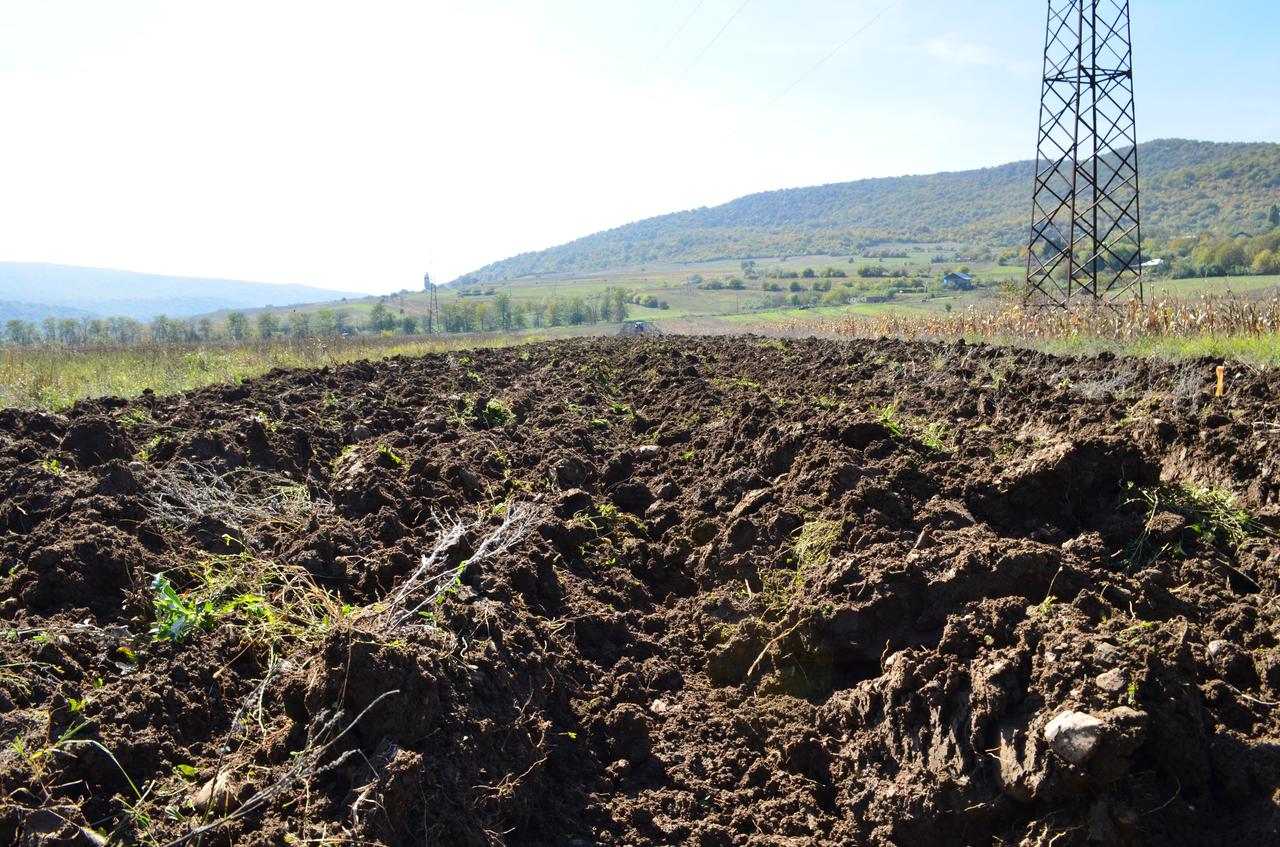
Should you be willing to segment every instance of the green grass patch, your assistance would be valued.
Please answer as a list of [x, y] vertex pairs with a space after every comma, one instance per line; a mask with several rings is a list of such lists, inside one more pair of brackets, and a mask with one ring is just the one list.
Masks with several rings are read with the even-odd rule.
[[[163, 343], [92, 348], [45, 346], [0, 348], [0, 406], [60, 410], [82, 399], [105, 396], [137, 396], [148, 388], [160, 395], [173, 394], [215, 384], [234, 384], [262, 375], [275, 368], [301, 368], [334, 365], [365, 359], [375, 360], [400, 355], [412, 356], [478, 347], [510, 347], [551, 338], [551, 333], [530, 332], [518, 335], [471, 335], [416, 337], [358, 337], [320, 341], [284, 341], [194, 344]], [[127, 428], [141, 424], [146, 417], [125, 417], [121, 424]]]

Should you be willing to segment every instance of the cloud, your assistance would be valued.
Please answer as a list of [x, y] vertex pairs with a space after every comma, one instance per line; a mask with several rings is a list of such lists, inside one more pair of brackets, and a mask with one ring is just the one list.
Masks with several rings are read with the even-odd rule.
[[1030, 76], [1036, 72], [1036, 67], [1033, 63], [1008, 57], [981, 45], [962, 41], [954, 37], [930, 39], [925, 45], [924, 53], [953, 65], [991, 68], [1004, 71], [1017, 76]]

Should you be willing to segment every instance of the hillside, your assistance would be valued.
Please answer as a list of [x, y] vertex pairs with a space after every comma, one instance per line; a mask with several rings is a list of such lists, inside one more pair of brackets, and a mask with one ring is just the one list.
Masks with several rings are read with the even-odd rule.
[[[873, 243], [889, 241], [927, 242], [954, 241], [973, 246], [1015, 247], [1023, 244], [1034, 164], [1028, 160], [985, 169], [929, 175], [873, 179], [752, 194], [716, 207], [689, 210], [635, 222], [541, 251], [521, 254], [486, 266], [468, 276], [481, 282], [533, 274], [593, 271], [647, 263], [688, 262], [787, 255], [848, 254]], [[1155, 236], [1254, 229], [1262, 225], [1272, 204], [1280, 202], [1280, 143], [1219, 143], [1166, 139], [1140, 145], [1145, 233]]]
[[33, 263], [0, 262], [0, 323], [10, 319], [38, 320], [46, 316], [67, 317], [124, 317], [147, 321], [159, 314], [175, 317], [184, 317], [222, 310], [334, 300], [340, 297], [362, 295], [301, 285], [282, 285], [232, 280], [155, 275], [116, 270]]
[[12, 320], [18, 320], [34, 322], [40, 321], [47, 317], [61, 318], [86, 319], [94, 317], [92, 313], [83, 310], [65, 306], [52, 306], [44, 304], [23, 302], [7, 300], [0, 300], [0, 323]]

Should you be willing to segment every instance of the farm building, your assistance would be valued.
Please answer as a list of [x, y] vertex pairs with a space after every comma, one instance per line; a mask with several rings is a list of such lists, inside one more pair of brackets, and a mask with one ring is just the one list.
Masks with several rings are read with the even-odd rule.
[[968, 274], [957, 272], [947, 273], [942, 280], [942, 288], [958, 290], [971, 290], [974, 286], [972, 277]]

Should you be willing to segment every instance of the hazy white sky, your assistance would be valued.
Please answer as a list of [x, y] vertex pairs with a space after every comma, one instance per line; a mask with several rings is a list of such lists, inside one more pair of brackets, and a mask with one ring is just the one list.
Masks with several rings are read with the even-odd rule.
[[[1033, 156], [1045, 3], [1038, 0], [650, 0], [347, 0], [191, 0], [0, 0], [0, 260], [41, 261], [177, 274], [302, 283], [374, 292], [420, 287], [424, 269], [443, 281], [491, 261], [648, 216], [722, 201], [757, 190], [998, 164]], [[1134, 0], [1139, 136], [1280, 142], [1280, 112], [1274, 101], [1280, 10], [1272, 0]], [[849, 45], [793, 89], [778, 95], [850, 35]]]

